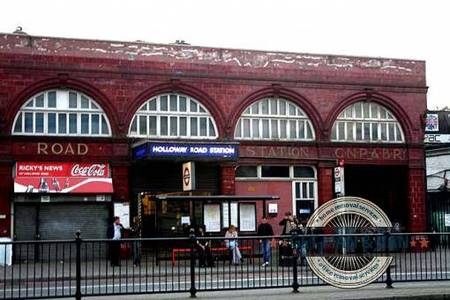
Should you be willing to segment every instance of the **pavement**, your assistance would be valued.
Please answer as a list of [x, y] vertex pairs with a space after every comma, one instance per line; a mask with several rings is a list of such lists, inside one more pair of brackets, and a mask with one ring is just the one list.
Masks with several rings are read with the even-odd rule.
[[[265, 289], [229, 291], [209, 292], [197, 292], [197, 299], [205, 299], [226, 300], [239, 298], [247, 300], [288, 300], [292, 299], [309, 300], [321, 300], [330, 299], [334, 300], [355, 299], [373, 300], [378, 299], [390, 299], [394, 300], [407, 299], [440, 299], [450, 299], [450, 281], [435, 282], [395, 283], [393, 289], [386, 289], [384, 284], [373, 284], [363, 288], [347, 290], [335, 288], [330, 286], [301, 287], [298, 293], [293, 293], [291, 288]], [[90, 297], [83, 299], [96, 300], [145, 300], [170, 300], [191, 299], [188, 293], [176, 293], [172, 294], [131, 295], [121, 296]]]

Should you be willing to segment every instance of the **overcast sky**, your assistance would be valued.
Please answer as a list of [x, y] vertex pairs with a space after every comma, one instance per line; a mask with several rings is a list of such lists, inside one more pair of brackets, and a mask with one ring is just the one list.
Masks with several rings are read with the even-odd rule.
[[2, 0], [0, 7], [0, 32], [12, 32], [19, 25], [29, 34], [36, 35], [132, 41], [139, 40], [160, 43], [170, 43], [176, 40], [185, 40], [193, 45], [330, 54], [337, 54], [419, 59], [427, 61], [428, 108], [450, 106], [450, 97], [446, 93], [446, 87], [450, 85], [450, 40], [450, 1], [440, 0], [376, 0], [312, 0], [308, 1], [262, 0], [167, 0], [127, 1], [74, 0], [70, 1], [54, 0]]

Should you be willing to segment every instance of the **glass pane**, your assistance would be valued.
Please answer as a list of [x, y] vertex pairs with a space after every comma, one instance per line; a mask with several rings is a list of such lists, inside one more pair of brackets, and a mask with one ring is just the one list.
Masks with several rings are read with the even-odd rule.
[[73, 92], [69, 92], [69, 108], [77, 108], [77, 94]]
[[85, 109], [89, 109], [89, 101], [85, 96], [81, 95], [81, 108]]
[[263, 136], [261, 137], [265, 138], [269, 138], [269, 120], [265, 119], [263, 119], [262, 122], [262, 132]]
[[59, 114], [58, 115], [58, 133], [67, 133], [67, 123], [66, 125], [67, 119], [66, 114], [62, 113], [61, 113]]
[[362, 112], [361, 103], [357, 103], [354, 105], [355, 109], [355, 117], [358, 118], [362, 118]]
[[294, 120], [290, 120], [289, 123], [289, 130], [290, 138], [293, 139], [297, 139], [298, 136], [297, 131], [297, 122]]
[[339, 122], [338, 125], [338, 140], [345, 140], [345, 122]]
[[27, 107], [33, 107], [34, 103], [34, 102], [35, 101], [31, 100], [24, 106]]
[[74, 134], [78, 133], [77, 132], [77, 114], [69, 114], [69, 133]]
[[336, 123], [334, 123], [332, 130], [332, 134], [331, 139], [333, 140], [337, 140], [337, 130]]
[[[285, 120], [280, 120], [280, 138], [285, 139], [287, 138], [287, 121]], [[281, 102], [280, 103], [281, 105]]]
[[274, 99], [270, 99], [270, 111], [271, 115], [277, 115], [278, 113], [277, 102], [278, 101]]
[[269, 113], [268, 100], [269, 99], [265, 99], [261, 101], [261, 113], [267, 115]]
[[286, 114], [286, 102], [283, 100], [279, 100], [280, 115], [285, 116]]
[[310, 199], [314, 199], [315, 195], [314, 194], [314, 184], [315, 183], [311, 182], [309, 184], [309, 197]]
[[370, 104], [371, 112], [371, 118], [376, 119], [378, 119], [378, 105], [374, 103], [372, 103]]
[[197, 136], [198, 134], [197, 122], [197, 118], [193, 117], [194, 118], [190, 118], [190, 126], [191, 134], [189, 135], [193, 136]]
[[206, 111], [200, 104], [199, 106], [199, 111], [202, 112], [206, 112]]
[[248, 119], [243, 119], [243, 137], [248, 138], [250, 137], [250, 120]]
[[163, 111], [167, 111], [168, 105], [167, 100], [168, 102], [167, 96], [161, 96], [160, 99], [160, 110]]
[[186, 97], [184, 97], [180, 96], [179, 99], [179, 107], [180, 105], [179, 111], [182, 112], [186, 112], [187, 110], [186, 101], [187, 101]]
[[237, 125], [236, 124], [235, 137], [237, 138], [241, 138], [241, 125], [242, 119], [239, 119]]
[[97, 105], [93, 102], [91, 100], [91, 109], [99, 109]]
[[190, 112], [197, 112], [198, 107], [197, 104], [197, 103], [192, 100], [190, 102]]
[[156, 111], [157, 107], [157, 103], [156, 99], [151, 99], [153, 100], [149, 101], [148, 106], [148, 110], [152, 111]]
[[133, 134], [137, 134], [137, 120], [136, 122], [137, 117], [134, 117], [131, 125], [130, 133]]
[[287, 166], [262, 166], [261, 169], [262, 169], [262, 173], [261, 176], [264, 177], [270, 177], [285, 178], [289, 178], [289, 167]]
[[352, 118], [352, 106], [348, 107], [345, 111], [345, 117], [348, 118]]
[[25, 113], [25, 132], [29, 132], [29, 133], [33, 132], [33, 113]]
[[259, 114], [259, 102], [255, 103], [252, 105], [252, 114]]
[[296, 182], [298, 183], [295, 183], [295, 197], [296, 199], [300, 199], [301, 191], [301, 187], [300, 183]]
[[384, 108], [380, 108], [380, 119], [386, 119], [387, 117], [387, 113], [385, 109]]
[[395, 129], [394, 130], [395, 126], [393, 123], [389, 123], [388, 125], [389, 135], [389, 141], [394, 141], [395, 139], [395, 131], [394, 133]]
[[209, 119], [209, 136], [214, 136], [216, 135], [214, 126], [213, 125], [212, 121], [213, 120]]
[[296, 114], [296, 110], [294, 105], [290, 104], [289, 105], [289, 114], [290, 116], [294, 116]]
[[22, 132], [22, 113], [19, 113], [18, 118], [17, 116], [16, 122], [14, 128], [14, 132], [17, 133]]
[[48, 117], [47, 115], [48, 120], [47, 127], [47, 131], [49, 134], [56, 133], [56, 113], [48, 113]]
[[257, 176], [257, 166], [239, 166], [236, 171], [236, 177], [251, 178], [256, 178]]
[[139, 134], [142, 135], [147, 135], [147, 117], [145, 116], [139, 116]]
[[254, 138], [258, 138], [260, 137], [259, 128], [259, 119], [252, 119], [252, 131], [251, 136]]
[[383, 141], [387, 140], [387, 128], [386, 130], [387, 124], [383, 123], [380, 124], [381, 128], [381, 140], [385, 140]]
[[102, 134], [109, 134], [109, 130], [107, 124], [106, 119], [104, 115], [102, 115]]
[[363, 104], [363, 117], [365, 118], [369, 118], [369, 103], [365, 102]]
[[177, 117], [170, 117], [170, 136], [177, 136], [178, 134], [178, 128], [177, 130], [178, 122]]
[[299, 128], [298, 130], [299, 138], [301, 139], [305, 139], [305, 122], [303, 121], [298, 121]]
[[42, 95], [37, 96], [35, 100], [35, 107], [44, 107], [44, 94], [40, 94]]
[[396, 126], [396, 139], [397, 141], [401, 141], [403, 140], [400, 126], [397, 123]]
[[200, 136], [207, 136], [207, 118], [200, 118]]
[[308, 183], [306, 182], [302, 182], [302, 197], [303, 199], [307, 199], [308, 197], [307, 189]]
[[155, 136], [156, 134], [157, 136], [157, 117], [155, 116], [149, 116], [149, 135]]
[[48, 92], [48, 97], [47, 102], [48, 100], [47, 106], [50, 108], [56, 108], [56, 92], [54, 91], [50, 92]]
[[180, 117], [179, 121], [180, 125], [180, 135], [182, 136], [186, 136], [187, 134], [187, 118], [185, 117]]
[[299, 167], [294, 167], [294, 177], [299, 178], [314, 178], [314, 171], [311, 167], [301, 166]]
[[177, 111], [177, 96], [175, 95], [170, 95], [170, 111]]
[[160, 119], [160, 135], [167, 136], [168, 134], [168, 117], [161, 116]]
[[271, 120], [271, 138], [276, 139], [278, 139], [279, 135], [278, 134], [278, 124], [277, 120]]
[[346, 139], [349, 140], [354, 140], [353, 130], [354, 124], [354, 122], [346, 122], [347, 130], [347, 134]]
[[92, 120], [91, 129], [91, 134], [99, 134], [99, 114], [95, 114], [91, 115], [91, 122]]
[[375, 141], [379, 139], [378, 134], [378, 124], [376, 123], [371, 123], [372, 131], [372, 140]]
[[312, 127], [311, 127], [310, 123], [309, 123], [305, 121], [306, 125], [305, 124], [306, 128], [306, 138], [308, 139], [312, 139], [313, 137], [312, 131]]
[[84, 134], [88, 134], [89, 132], [89, 115], [87, 114], [81, 114], [81, 133]]
[[38, 133], [43, 133], [44, 129], [44, 117], [43, 113], [35, 113], [35, 132]]
[[141, 112], [147, 111], [148, 107], [148, 104], [147, 103], [143, 105], [139, 111], [143, 111]]
[[370, 139], [370, 123], [364, 123], [364, 140], [369, 141]]
[[362, 140], [362, 123], [358, 122], [356, 124], [356, 140]]

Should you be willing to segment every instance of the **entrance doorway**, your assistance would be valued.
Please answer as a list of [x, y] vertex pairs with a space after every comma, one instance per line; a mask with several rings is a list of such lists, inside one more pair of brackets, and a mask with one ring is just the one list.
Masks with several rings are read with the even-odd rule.
[[380, 166], [364, 165], [354, 166], [350, 165], [345, 167], [345, 192], [347, 196], [355, 196], [365, 198], [379, 206], [388, 216], [392, 222], [399, 222], [402, 227], [407, 227], [408, 223], [408, 178], [407, 167], [403, 166]]

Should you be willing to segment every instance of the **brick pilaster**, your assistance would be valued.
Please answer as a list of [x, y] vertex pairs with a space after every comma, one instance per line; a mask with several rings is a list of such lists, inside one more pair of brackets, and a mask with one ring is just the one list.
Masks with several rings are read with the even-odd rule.
[[0, 164], [0, 178], [3, 178], [0, 181], [0, 215], [5, 216], [5, 218], [0, 218], [0, 237], [11, 237], [10, 227], [11, 229], [11, 204], [13, 192], [12, 166], [11, 164]]
[[235, 166], [233, 165], [222, 165], [221, 168], [221, 184], [220, 188], [221, 194], [226, 195], [234, 195], [235, 193]]
[[333, 191], [333, 168], [334, 166], [330, 164], [324, 164], [320, 163], [318, 169], [318, 195], [319, 199], [318, 200], [319, 206], [332, 199], [334, 194]]
[[426, 230], [426, 210], [425, 195], [425, 191], [424, 168], [409, 168], [408, 173], [408, 192], [409, 214], [409, 231], [414, 232], [422, 232]]

